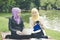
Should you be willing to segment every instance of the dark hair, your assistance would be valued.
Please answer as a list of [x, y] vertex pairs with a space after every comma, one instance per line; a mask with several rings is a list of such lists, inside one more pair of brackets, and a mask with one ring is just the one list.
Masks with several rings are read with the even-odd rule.
[[36, 23], [39, 23], [39, 21], [36, 21]]

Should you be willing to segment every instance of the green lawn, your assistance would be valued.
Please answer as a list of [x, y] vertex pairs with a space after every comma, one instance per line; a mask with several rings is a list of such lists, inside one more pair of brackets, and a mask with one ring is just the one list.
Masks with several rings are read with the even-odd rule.
[[47, 29], [46, 30], [47, 35], [51, 37], [51, 38], [56, 40], [60, 40], [60, 32], [55, 31]]
[[[9, 31], [8, 28], [8, 18], [6, 17], [11, 17], [11, 13], [0, 13], [0, 32], [4, 32]], [[40, 10], [40, 15], [44, 16], [45, 14], [47, 17], [48, 18], [51, 20], [52, 20], [56, 17], [60, 18], [58, 17], [60, 17], [59, 14], [60, 16], [60, 11], [52, 10], [46, 11]], [[48, 36], [52, 36], [50, 37], [57, 40], [60, 40], [60, 34], [59, 36], [60, 32], [55, 31], [47, 29], [46, 28], [46, 32]], [[29, 21], [30, 13], [22, 13], [21, 15], [24, 21], [25, 27], [28, 28], [29, 24], [28, 25]], [[0, 40], [1, 40], [1, 33], [0, 35]]]

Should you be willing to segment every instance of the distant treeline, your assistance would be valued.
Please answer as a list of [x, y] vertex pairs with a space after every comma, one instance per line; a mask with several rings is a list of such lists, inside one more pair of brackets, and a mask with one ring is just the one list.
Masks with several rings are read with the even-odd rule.
[[11, 9], [14, 7], [18, 7], [22, 9], [23, 10], [29, 10], [33, 8], [34, 7], [36, 7], [39, 11], [39, 9], [48, 10], [52, 9], [56, 10], [60, 10], [60, 0], [0, 0], [0, 12], [11, 12]]

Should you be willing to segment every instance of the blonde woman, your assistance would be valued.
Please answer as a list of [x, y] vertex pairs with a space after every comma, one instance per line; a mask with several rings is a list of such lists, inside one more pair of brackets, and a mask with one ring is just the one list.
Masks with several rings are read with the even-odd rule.
[[[45, 33], [44, 29], [45, 31], [44, 26], [44, 22], [42, 17], [38, 15], [40, 14], [39, 13], [37, 9], [35, 8], [34, 7], [31, 11], [31, 17], [29, 18], [30, 22], [29, 20], [30, 24], [30, 28], [34, 30], [32, 31], [33, 37], [42, 37], [46, 34]], [[36, 26], [36, 24], [37, 24], [37, 25]], [[38, 26], [39, 26], [39, 27], [38, 28]], [[43, 31], [42, 32], [42, 30], [43, 30]]]

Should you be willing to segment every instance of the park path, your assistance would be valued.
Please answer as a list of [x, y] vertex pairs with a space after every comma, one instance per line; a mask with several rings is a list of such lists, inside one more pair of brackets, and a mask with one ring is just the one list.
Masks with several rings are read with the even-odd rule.
[[47, 18], [45, 17], [47, 16], [42, 17], [44, 18], [44, 24], [47, 29], [49, 29], [53, 30], [58, 31], [60, 32], [60, 20], [57, 16], [55, 19], [51, 20]]

